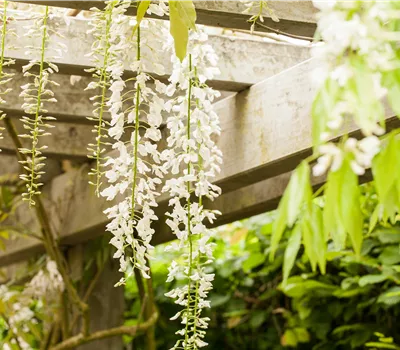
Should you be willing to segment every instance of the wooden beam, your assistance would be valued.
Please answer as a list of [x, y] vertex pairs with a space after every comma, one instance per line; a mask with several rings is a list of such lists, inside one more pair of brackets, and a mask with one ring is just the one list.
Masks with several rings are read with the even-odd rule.
[[[309, 37], [313, 37], [316, 28], [315, 19], [315, 15], [317, 11], [310, 0], [277, 0], [268, 2], [268, 6], [273, 10], [280, 21], [276, 22], [271, 19], [267, 11], [264, 12], [265, 15], [264, 26], [257, 26], [256, 30], [262, 32], [280, 32]], [[250, 24], [246, 21], [254, 14], [258, 13], [257, 2], [249, 14], [242, 14], [246, 7], [240, 1], [223, 1], [208, 0], [204, 1], [194, 1], [197, 14], [197, 23], [217, 27], [249, 30]], [[89, 10], [93, 7], [103, 8], [105, 3], [98, 1], [17, 1], [21, 2], [84, 10]], [[129, 15], [136, 15], [136, 9], [132, 7], [128, 12]], [[153, 15], [150, 17], [161, 18]]]
[[[52, 135], [42, 137], [39, 142], [39, 145], [49, 145], [49, 148], [43, 151], [43, 154], [47, 157], [60, 160], [65, 159], [74, 160], [79, 162], [83, 162], [87, 161], [87, 147], [88, 141], [93, 139], [92, 126], [86, 125], [77, 125], [65, 123], [54, 123], [55, 127], [51, 129]], [[6, 131], [3, 132], [4, 138], [0, 142], [0, 147], [1, 151], [0, 156], [5, 155], [15, 154], [16, 150], [11, 138], [7, 135]], [[26, 133], [21, 122], [17, 120], [15, 124], [19, 133], [22, 134]], [[29, 139], [21, 139], [22, 143], [25, 147], [29, 147]], [[4, 123], [0, 122], [0, 126]]]
[[[67, 246], [78, 244], [97, 237], [104, 234], [106, 225], [108, 221], [103, 211], [113, 204], [93, 195], [93, 189], [87, 183], [87, 169], [82, 169], [61, 175], [45, 186], [44, 193], [46, 205], [51, 214], [52, 222], [58, 235], [60, 244]], [[219, 225], [231, 222], [247, 216], [258, 214], [275, 208], [278, 201], [288, 182], [289, 174], [285, 174], [278, 177], [264, 181], [240, 190], [224, 194], [213, 203], [205, 204], [215, 209], [224, 210], [222, 215], [213, 226]], [[8, 265], [28, 258], [35, 254], [44, 253], [44, 248], [39, 241], [32, 238], [18, 238], [6, 243], [6, 251], [0, 251], [0, 266]], [[16, 219], [23, 227], [27, 227], [35, 232], [38, 228], [34, 214], [24, 203], [17, 211]], [[153, 243], [158, 244], [174, 239], [167, 226], [163, 223], [164, 213], [159, 213], [161, 222], [155, 225], [156, 233]], [[167, 202], [160, 203], [160, 208], [166, 208]]]
[[[275, 208], [290, 176], [286, 174], [311, 152], [312, 143], [310, 110], [315, 90], [310, 85], [310, 72], [317, 64], [310, 60], [255, 85], [246, 91], [218, 102], [217, 107], [222, 123], [222, 133], [217, 141], [225, 156], [225, 162], [222, 172], [217, 179], [223, 190], [223, 195], [213, 203], [208, 204], [213, 208], [217, 208], [224, 214], [217, 220], [216, 225], [229, 222]], [[62, 244], [75, 244], [95, 237], [104, 232], [107, 220], [101, 212], [112, 204], [96, 197], [93, 193], [93, 189], [87, 185], [87, 168], [80, 171], [63, 175], [54, 179], [45, 192], [52, 202], [69, 203], [65, 205], [67, 211], [54, 211], [65, 220], [61, 223], [55, 224]], [[6, 253], [0, 253], [0, 265], [10, 263], [26, 257], [33, 251], [40, 249], [39, 244], [11, 244]], [[168, 208], [168, 197], [160, 197], [157, 211], [161, 221], [156, 227], [155, 245], [173, 238], [164, 224], [163, 217]], [[387, 123], [390, 129], [399, 125], [398, 117], [393, 117], [393, 111], [386, 109]], [[355, 136], [359, 136], [359, 130], [350, 123], [341, 132], [349, 132]], [[318, 186], [323, 183], [324, 179], [314, 179], [314, 185]]]
[[[215, 89], [229, 91], [241, 91], [258, 82], [310, 57], [309, 48], [287, 44], [266, 42], [261, 40], [251, 40], [225, 36], [210, 36], [208, 43], [213, 46], [219, 58], [219, 66], [221, 73], [216, 79], [207, 83]], [[60, 73], [72, 75], [88, 75], [84, 70], [94, 65], [90, 58], [85, 55], [90, 54], [94, 36], [86, 34], [89, 28], [88, 21], [84, 19], [70, 18], [68, 24], [61, 18], [54, 17], [49, 23], [61, 36], [60, 37], [51, 32], [50, 36], [49, 49], [55, 48], [57, 42], [62, 42], [69, 50], [60, 58], [49, 57], [49, 59], [58, 65]], [[32, 39], [24, 36], [29, 21], [14, 21], [9, 24], [10, 29], [14, 29], [18, 37], [18, 48], [11, 48], [11, 45], [6, 46], [5, 56], [16, 59], [17, 67], [27, 64], [28, 60], [26, 56], [24, 47], [35, 44]], [[153, 51], [148, 58], [149, 52], [144, 49], [142, 58], [150, 64], [157, 59], [165, 65], [165, 75], [160, 76], [150, 69], [150, 75], [157, 77], [163, 81], [167, 81], [172, 71], [172, 65], [169, 55], [155, 58]], [[126, 59], [126, 78], [132, 77], [133, 73], [130, 69], [130, 64], [135, 58], [135, 52], [129, 52]]]
[[[221, 172], [216, 179], [216, 183], [220, 185], [224, 192], [232, 191], [271, 177], [290, 171], [304, 158], [310, 154], [312, 145], [310, 109], [312, 100], [315, 92], [310, 82], [310, 74], [317, 64], [314, 60], [309, 60], [302, 63], [253, 86], [245, 91], [228, 97], [215, 104], [215, 109], [221, 120], [222, 133], [217, 140], [217, 144], [224, 154], [224, 165]], [[86, 145], [91, 135], [89, 126], [82, 126], [78, 127], [64, 124], [59, 127], [60, 135], [76, 132], [76, 137], [72, 140], [58, 136], [49, 139], [47, 143], [49, 147], [48, 154], [58, 156], [83, 157], [86, 153]], [[357, 133], [357, 127], [353, 125], [347, 125], [338, 135], [349, 132]], [[388, 121], [398, 122], [389, 109], [387, 115]]]

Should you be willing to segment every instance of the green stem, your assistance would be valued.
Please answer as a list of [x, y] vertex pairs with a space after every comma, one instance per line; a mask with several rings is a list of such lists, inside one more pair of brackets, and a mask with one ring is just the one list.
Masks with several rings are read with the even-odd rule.
[[43, 75], [44, 69], [45, 53], [47, 38], [47, 23], [49, 11], [48, 5], [45, 8], [45, 13], [43, 21], [43, 27], [41, 49], [41, 57], [39, 69], [39, 84], [37, 94], [37, 102], [35, 114], [35, 120], [34, 124], [32, 137], [31, 164], [30, 174], [29, 191], [29, 204], [30, 206], [35, 203], [32, 199], [36, 191], [32, 189], [35, 185], [35, 164], [37, 153], [36, 146], [38, 142], [39, 117], [41, 110], [41, 98], [43, 87]]
[[[199, 284], [201, 283], [198, 281], [200, 280], [196, 281], [195, 292], [195, 304], [193, 310], [193, 314], [195, 318], [197, 317], [198, 310], [199, 292]], [[200, 172], [203, 168], [203, 160], [201, 156], [199, 154], [199, 170]], [[194, 319], [193, 330], [193, 334], [196, 334], [197, 329], [196, 320], [196, 319]], [[198, 254], [196, 258], [196, 266], [199, 266], [200, 262], [200, 254]], [[200, 196], [199, 199], [199, 206], [201, 207], [203, 204], [202, 196]], [[198, 126], [200, 126], [200, 122], [198, 122]], [[195, 73], [197, 74], [197, 70]]]
[[101, 101], [99, 106], [97, 135], [96, 142], [97, 140], [96, 149], [96, 187], [95, 192], [98, 197], [99, 195], [101, 183], [101, 164], [102, 142], [101, 144], [103, 125], [103, 118], [106, 99], [108, 77], [107, 68], [109, 56], [110, 42], [110, 29], [112, 21], [112, 12], [114, 8], [114, 2], [111, 2], [111, 7], [108, 11], [107, 15], [105, 33], [105, 45], [103, 59], [103, 63], [99, 80], [99, 86], [101, 86]]
[[0, 68], [0, 79], [2, 78], [3, 74], [3, 66], [4, 62], [5, 46], [6, 29], [7, 23], [7, 8], [8, 2], [9, 1], [5, 0], [3, 6], [4, 6], [3, 15], [2, 36], [1, 45], [1, 49]]
[[[131, 206], [132, 206], [131, 211], [131, 218], [134, 219], [135, 213], [135, 194], [137, 179], [137, 166], [138, 152], [138, 148], [139, 126], [140, 128], [139, 122], [140, 100], [140, 86], [138, 82], [135, 95], [135, 127], [134, 131], [135, 137], [135, 142], [133, 150], [133, 156], [134, 160], [133, 165], [133, 181], [132, 185]], [[137, 29], [137, 59], [139, 62], [141, 58], [140, 45], [140, 25]]]
[[[189, 247], [189, 260], [188, 283], [188, 301], [186, 311], [186, 318], [187, 318], [185, 330], [185, 348], [186, 350], [188, 345], [189, 331], [189, 319], [191, 299], [191, 281], [190, 277], [192, 273], [193, 253], [193, 244], [191, 234], [191, 201], [190, 197], [191, 189], [191, 184], [188, 180], [187, 185], [188, 196], [187, 201], [187, 211], [188, 215], [187, 224]], [[191, 96], [192, 86], [193, 82], [191, 77], [189, 77], [188, 99], [187, 120], [187, 140], [189, 141], [191, 137]], [[192, 68], [192, 57], [189, 53], [189, 74], [191, 74]], [[187, 169], [188, 175], [191, 174], [191, 162], [189, 161]], [[191, 151], [190, 146], [188, 146], [188, 154]]]

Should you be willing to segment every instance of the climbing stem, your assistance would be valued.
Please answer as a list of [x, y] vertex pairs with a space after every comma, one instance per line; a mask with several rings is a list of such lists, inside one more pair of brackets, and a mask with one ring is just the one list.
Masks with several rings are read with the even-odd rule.
[[104, 121], [103, 118], [104, 114], [104, 110], [106, 106], [106, 98], [109, 72], [108, 74], [107, 69], [109, 59], [110, 51], [110, 29], [112, 22], [112, 13], [114, 6], [114, 2], [111, 2], [111, 7], [107, 13], [107, 17], [105, 27], [105, 35], [104, 39], [105, 43], [103, 57], [103, 62], [99, 79], [99, 85], [101, 88], [101, 101], [99, 106], [98, 117], [97, 131], [96, 144], [95, 159], [96, 163], [96, 174], [95, 193], [99, 196], [100, 190], [102, 173], [101, 169], [101, 165], [102, 159], [101, 160], [102, 148], [102, 140], [103, 136], [102, 132], [104, 128], [103, 125]]
[[36, 157], [38, 152], [36, 147], [38, 143], [40, 114], [42, 109], [41, 102], [42, 104], [41, 98], [44, 85], [43, 78], [45, 58], [46, 45], [47, 41], [47, 24], [49, 13], [49, 7], [46, 5], [42, 28], [41, 56], [40, 60], [39, 69], [39, 76], [38, 81], [39, 83], [37, 93], [37, 98], [35, 112], [35, 117], [33, 131], [32, 135], [31, 152], [31, 160], [29, 179], [29, 204], [30, 206], [35, 203], [33, 197], [35, 194], [36, 190], [34, 190], [35, 182], [35, 177]]
[[[133, 158], [133, 179], [132, 183], [131, 206], [131, 218], [134, 219], [135, 213], [135, 195], [137, 180], [137, 168], [138, 152], [139, 140], [138, 142], [140, 123], [139, 125], [140, 99], [140, 86], [138, 82], [137, 83], [135, 95], [135, 116], [134, 135]], [[140, 25], [137, 29], [137, 61], [140, 61], [141, 57], [140, 46]]]
[[[188, 194], [187, 201], [187, 225], [189, 248], [189, 259], [188, 282], [188, 288], [187, 292], [188, 300], [186, 310], [186, 314], [185, 341], [184, 346], [186, 350], [188, 346], [189, 332], [189, 318], [192, 298], [191, 293], [191, 279], [193, 259], [193, 244], [191, 230], [191, 197], [190, 199], [191, 191], [191, 184], [189, 180], [187, 183], [187, 190]], [[190, 141], [191, 137], [191, 99], [193, 80], [191, 75], [192, 73], [192, 57], [189, 53], [189, 84], [187, 98], [188, 103], [187, 110], [187, 140]], [[188, 162], [187, 171], [188, 175], [190, 175], [192, 170], [192, 166], [191, 161]], [[191, 150], [188, 141], [188, 148], [187, 153], [190, 154]]]

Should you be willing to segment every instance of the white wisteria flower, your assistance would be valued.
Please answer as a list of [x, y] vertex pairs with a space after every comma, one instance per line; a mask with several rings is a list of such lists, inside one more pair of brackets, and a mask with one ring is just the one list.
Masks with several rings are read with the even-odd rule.
[[[385, 112], [382, 101], [387, 95], [390, 88], [390, 78], [398, 67], [396, 50], [397, 45], [393, 38], [391, 30], [387, 23], [399, 10], [398, 5], [393, 2], [370, 1], [366, 2], [354, 1], [327, 1], [313, 0], [315, 6], [320, 9], [318, 16], [318, 31], [323, 42], [313, 47], [313, 56], [320, 62], [313, 76], [319, 89], [319, 93], [314, 103], [313, 119], [319, 133], [314, 140], [320, 145], [337, 136], [337, 132], [352, 120], [360, 129], [366, 140], [357, 141], [353, 139], [347, 140], [346, 145], [335, 146], [330, 143], [317, 148], [320, 152], [321, 157], [314, 167], [314, 175], [321, 175], [330, 169], [334, 171], [345, 153], [352, 153], [352, 169], [356, 174], [361, 175], [371, 166], [372, 158], [378, 153], [380, 140], [376, 137], [386, 132], [382, 121], [385, 116]], [[363, 145], [372, 145], [367, 150]]]
[[39, 139], [50, 134], [47, 130], [53, 126], [48, 123], [56, 119], [48, 115], [44, 106], [48, 103], [52, 103], [57, 102], [51, 89], [51, 85], [58, 85], [55, 81], [51, 80], [51, 74], [58, 72], [58, 68], [55, 64], [50, 62], [54, 57], [54, 55], [60, 55], [66, 47], [61, 43], [57, 43], [53, 49], [49, 49], [50, 34], [57, 35], [56, 31], [50, 26], [50, 18], [49, 7], [46, 5], [44, 14], [34, 14], [32, 20], [32, 25], [27, 26], [26, 36], [31, 40], [32, 45], [25, 47], [26, 51], [25, 53], [30, 59], [29, 63], [22, 67], [23, 75], [29, 78], [30, 82], [20, 87], [22, 91], [20, 95], [24, 101], [22, 108], [26, 114], [21, 119], [28, 133], [18, 136], [30, 140], [30, 147], [26, 148], [20, 148], [18, 151], [26, 156], [26, 160], [20, 161], [27, 172], [19, 176], [26, 182], [27, 191], [23, 194], [23, 198], [28, 201], [30, 205], [35, 205], [34, 196], [39, 195], [41, 186], [40, 179], [44, 172], [43, 170], [45, 157], [42, 152], [48, 147], [45, 145], [40, 145]]
[[[5, 71], [4, 67], [5, 68], [12, 66], [15, 62], [15, 60], [7, 57], [5, 57], [6, 38], [9, 38], [16, 35], [15, 31], [7, 26], [8, 20], [9, 22], [7, 11], [8, 1], [4, 1], [3, 7], [0, 10], [0, 15], [2, 19], [2, 28], [0, 34], [1, 49], [0, 64], [0, 86], [5, 85], [11, 81], [14, 74], [9, 71]], [[9, 88], [2, 88], [0, 92], [0, 106], [6, 103], [4, 96], [12, 90]], [[6, 115], [3, 111], [0, 110], [0, 120], [4, 119]], [[2, 135], [3, 128], [0, 126], [0, 140], [3, 138]]]
[[166, 181], [162, 192], [168, 192], [171, 197], [169, 203], [173, 208], [168, 214], [167, 224], [179, 240], [169, 245], [166, 249], [180, 251], [184, 261], [173, 261], [170, 267], [167, 282], [175, 280], [184, 280], [185, 284], [168, 292], [166, 296], [174, 298], [176, 303], [184, 308], [170, 319], [180, 318], [184, 328], [176, 333], [183, 337], [177, 341], [173, 349], [197, 349], [207, 345], [204, 339], [209, 319], [201, 316], [203, 308], [211, 307], [207, 297], [208, 293], [212, 288], [213, 274], [209, 272], [207, 265], [213, 260], [212, 231], [205, 226], [214, 220], [218, 212], [206, 209], [203, 205], [203, 197], [214, 200], [220, 193], [220, 189], [212, 183], [222, 164], [222, 155], [212, 138], [220, 133], [219, 121], [211, 103], [220, 94], [206, 85], [206, 81], [218, 74], [217, 57], [212, 47], [206, 43], [207, 35], [199, 29], [196, 33], [191, 33], [188, 55], [181, 63], [175, 56], [172, 57], [173, 69], [169, 86], [160, 86], [156, 87], [168, 96], [178, 95], [166, 103], [167, 110], [171, 112], [167, 121], [169, 135], [167, 139], [168, 147], [162, 154], [165, 170], [180, 175]]
[[[124, 64], [129, 59], [123, 55], [116, 56], [110, 74], [110, 87], [111, 95], [106, 104], [111, 115], [111, 120], [108, 134], [113, 144], [114, 153], [105, 161], [105, 175], [109, 186], [100, 193], [110, 201], [116, 200], [116, 204], [104, 211], [111, 221], [106, 228], [114, 235], [110, 242], [117, 250], [113, 257], [120, 260], [120, 270], [124, 275], [118, 284], [124, 283], [126, 279], [131, 276], [135, 268], [140, 270], [143, 277], [148, 278], [150, 252], [153, 248], [151, 242], [154, 232], [152, 224], [157, 218], [155, 211], [157, 204], [156, 199], [159, 195], [158, 188], [166, 171], [162, 166], [160, 154], [157, 145], [161, 138], [160, 128], [163, 121], [162, 113], [165, 104], [158, 91], [151, 87], [163, 84], [147, 73], [157, 65], [160, 71], [162, 64], [155, 59], [149, 64], [142, 57], [163, 56], [165, 45], [169, 35], [166, 27], [163, 22], [145, 19], [136, 27], [134, 22], [127, 26], [121, 34], [121, 28], [110, 27], [110, 44], [114, 51], [136, 52], [136, 59], [129, 58], [130, 69], [136, 73], [136, 77], [123, 80], [122, 75]], [[161, 2], [149, 7], [148, 11], [160, 13], [165, 11], [165, 4]], [[126, 24], [127, 17], [120, 18]]]
[[55, 300], [64, 289], [65, 288], [63, 279], [58, 270], [56, 263], [52, 260], [48, 260], [45, 268], [40, 270], [32, 279], [27, 285], [23, 293], [28, 296], [35, 297], [39, 299], [45, 297], [49, 300]]
[[[118, 129], [119, 122], [118, 119], [118, 110], [122, 107], [121, 94], [124, 84], [121, 78], [124, 71], [123, 54], [129, 47], [125, 35], [129, 26], [129, 20], [124, 14], [127, 8], [131, 5], [131, 1], [110, 0], [105, 2], [106, 6], [102, 11], [96, 8], [92, 9], [95, 13], [90, 23], [89, 35], [93, 35], [94, 39], [92, 50], [87, 56], [91, 57], [93, 63], [95, 67], [87, 70], [96, 80], [89, 83], [86, 90], [95, 90], [96, 94], [91, 99], [94, 105], [93, 116], [88, 118], [95, 123], [93, 132], [96, 136], [94, 142], [88, 145], [89, 154], [88, 157], [94, 160], [94, 165], [89, 174], [93, 179], [90, 183], [95, 186], [95, 193], [99, 196], [106, 158], [105, 154], [106, 148], [109, 144], [108, 135], [108, 130], [111, 125], [111, 136], [120, 136]], [[104, 117], [109, 108], [112, 115], [111, 123]], [[108, 95], [110, 90], [111, 96]], [[112, 108], [108, 107], [112, 104]]]

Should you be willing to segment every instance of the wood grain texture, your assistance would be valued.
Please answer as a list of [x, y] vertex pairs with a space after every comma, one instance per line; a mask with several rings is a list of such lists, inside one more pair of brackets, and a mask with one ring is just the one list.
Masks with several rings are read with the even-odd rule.
[[[315, 15], [317, 11], [310, 0], [279, 0], [277, 1], [268, 1], [269, 6], [280, 20], [279, 22], [273, 21], [266, 11], [264, 24], [272, 29], [259, 26], [255, 27], [257, 31], [264, 32], [278, 31], [291, 34], [313, 37], [316, 28], [315, 19]], [[194, 1], [197, 14], [197, 23], [217, 27], [249, 30], [250, 25], [247, 21], [252, 15], [257, 13], [258, 10], [256, 6], [249, 14], [243, 14], [243, 11], [246, 7], [238, 1], [223, 1], [208, 0], [204, 1]], [[104, 8], [104, 3], [100, 1], [48, 1], [16, 1], [21, 2], [84, 10], [89, 10], [93, 7]], [[128, 12], [129, 15], [136, 15], [136, 8], [131, 7]], [[152, 14], [150, 17], [161, 18]]]
[[[210, 35], [208, 42], [215, 50], [219, 58], [219, 66], [221, 74], [207, 83], [212, 87], [219, 90], [234, 91], [241, 91], [258, 82], [310, 57], [309, 48], [287, 44], [266, 42], [261, 40], [252, 40], [235, 37]], [[50, 28], [58, 32], [59, 36], [51, 32], [47, 51], [47, 59], [57, 64], [61, 73], [72, 75], [88, 75], [85, 70], [93, 65], [91, 58], [86, 55], [91, 52], [91, 47], [94, 40], [92, 35], [86, 34], [89, 28], [88, 21], [84, 19], [70, 18], [67, 23], [61, 18], [55, 17], [49, 21]], [[18, 48], [14, 48], [10, 45], [6, 45], [6, 56], [16, 59], [17, 67], [27, 64], [28, 58], [25, 54], [25, 46], [34, 44], [39, 46], [40, 43], [24, 36], [26, 26], [32, 21], [10, 21], [9, 28], [14, 30], [18, 36]], [[170, 54], [154, 57], [155, 52], [142, 48], [142, 57], [147, 63], [149, 73], [163, 81], [167, 81], [172, 71]], [[129, 78], [134, 75], [130, 68], [130, 62], [134, 61], [136, 53], [132, 51], [127, 53], [125, 67], [125, 77]], [[60, 57], [54, 57], [54, 50], [58, 42], [64, 43], [69, 50]], [[152, 62], [159, 60], [165, 67], [165, 75], [156, 75]], [[143, 38], [147, 35], [143, 30]]]
[[[310, 73], [317, 63], [309, 60], [253, 86], [246, 91], [230, 97], [217, 103], [217, 109], [222, 122], [222, 134], [217, 141], [225, 156], [225, 163], [221, 174], [215, 180], [223, 188], [223, 195], [214, 202], [205, 204], [224, 213], [215, 223], [218, 225], [275, 208], [287, 184], [289, 177], [288, 172], [295, 168], [299, 162], [312, 151], [310, 110], [314, 94], [310, 81]], [[102, 212], [112, 204], [95, 196], [92, 189], [87, 184], [87, 167], [54, 178], [44, 189], [50, 203], [62, 203], [62, 209], [50, 207], [54, 217], [59, 216], [55, 223], [61, 244], [70, 245], [85, 241], [103, 234], [108, 221]], [[0, 265], [24, 259], [41, 248], [39, 243], [12, 243], [6, 252], [0, 252]], [[164, 216], [168, 208], [168, 196], [160, 196], [157, 210], [160, 220], [156, 225], [155, 244], [167, 241], [173, 238], [165, 224]], [[389, 129], [399, 126], [399, 121], [390, 108], [386, 108], [386, 121]], [[354, 124], [348, 122], [338, 134], [348, 132], [358, 138], [361, 134]], [[315, 187], [322, 184], [324, 179], [313, 179]], [[361, 180], [368, 181], [368, 177]]]

